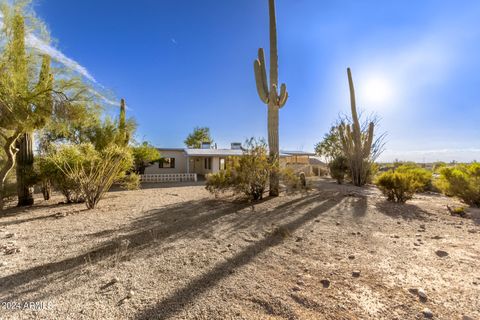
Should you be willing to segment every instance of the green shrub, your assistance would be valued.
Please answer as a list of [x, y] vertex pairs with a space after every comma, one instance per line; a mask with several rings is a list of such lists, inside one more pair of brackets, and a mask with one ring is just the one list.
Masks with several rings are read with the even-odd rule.
[[444, 162], [442, 162], [438, 161], [440, 162], [435, 162], [433, 165], [432, 170], [433, 172], [439, 174], [442, 169], [443, 168], [447, 167], [447, 164]]
[[458, 165], [454, 167], [443, 167], [440, 171], [440, 176], [435, 185], [444, 193], [449, 196], [455, 196], [461, 199], [466, 203], [470, 205], [480, 207], [480, 163], [473, 163], [469, 165]]
[[423, 186], [414, 174], [410, 172], [405, 172], [389, 171], [383, 173], [378, 176], [375, 182], [377, 186], [388, 199], [386, 200], [400, 203], [404, 203], [413, 197], [414, 193], [418, 192]]
[[[88, 157], [96, 152], [93, 149], [86, 151], [89, 147], [82, 145], [78, 147], [72, 146], [65, 146], [61, 147], [57, 150], [53, 150], [49, 155], [37, 159], [36, 163], [38, 167], [38, 174], [41, 184], [50, 182], [50, 183], [65, 196], [67, 203], [74, 203], [83, 202], [83, 197], [79, 183], [65, 175], [65, 174], [57, 164], [57, 163], [61, 163], [67, 166], [71, 167], [80, 162], [86, 162]], [[79, 151], [84, 148], [83, 152]]]
[[335, 157], [329, 164], [330, 176], [336, 180], [338, 184], [342, 184], [348, 171], [348, 161], [346, 157], [340, 155], [340, 156]]
[[141, 181], [140, 175], [132, 172], [123, 177], [120, 182], [120, 185], [122, 189], [129, 190], [136, 190], [140, 189]]
[[292, 191], [297, 189], [300, 188], [300, 179], [299, 177], [292, 168], [288, 167], [281, 169], [280, 173], [280, 177], [281, 179], [285, 185], [288, 191]]
[[158, 149], [149, 144], [149, 143], [145, 141], [138, 145], [131, 147], [132, 153], [134, 160], [134, 171], [135, 173], [143, 175], [146, 167], [147, 167], [152, 163], [160, 159], [160, 153]]
[[129, 149], [113, 145], [108, 147], [102, 151], [96, 151], [91, 143], [77, 146], [64, 146], [57, 152], [50, 156], [51, 161], [53, 162], [67, 180], [73, 183], [75, 190], [84, 199], [88, 209], [93, 209], [115, 181], [118, 181], [123, 178], [125, 173], [133, 164], [133, 159]]
[[421, 168], [414, 164], [403, 164], [396, 168], [394, 172], [403, 173], [408, 173], [412, 174], [419, 183], [420, 183], [421, 187], [418, 191], [423, 191], [432, 190], [432, 172], [423, 168]]
[[232, 190], [236, 194], [243, 194], [247, 197], [254, 200], [262, 199], [269, 180], [269, 175], [273, 167], [269, 162], [266, 145], [263, 140], [256, 140], [252, 138], [246, 142], [247, 147], [244, 151], [243, 156], [233, 161], [228, 169], [215, 174], [212, 174], [207, 177], [207, 182], [206, 189], [215, 194], [228, 190]]
[[232, 175], [232, 170], [229, 168], [225, 169], [214, 174], [208, 174], [206, 177], [206, 189], [217, 196], [218, 194], [226, 191], [233, 188], [234, 183]]

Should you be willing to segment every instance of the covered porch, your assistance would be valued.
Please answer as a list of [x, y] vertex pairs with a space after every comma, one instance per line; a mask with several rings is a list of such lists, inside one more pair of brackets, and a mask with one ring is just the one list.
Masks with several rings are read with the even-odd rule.
[[222, 170], [226, 169], [229, 157], [236, 156], [240, 156], [243, 154], [242, 150], [222, 149], [185, 149], [186, 161], [186, 173], [194, 173], [201, 177], [211, 173], [216, 173]]

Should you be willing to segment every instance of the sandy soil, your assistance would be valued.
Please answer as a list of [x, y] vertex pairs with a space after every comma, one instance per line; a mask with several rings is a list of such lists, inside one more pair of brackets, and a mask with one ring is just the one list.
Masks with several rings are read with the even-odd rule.
[[456, 200], [437, 195], [420, 195], [406, 205], [387, 203], [374, 187], [361, 189], [350, 186], [339, 186], [328, 180], [312, 181], [312, 189], [306, 193], [286, 194], [254, 204], [236, 201], [226, 196], [217, 199], [205, 191], [202, 185], [150, 186], [144, 190], [110, 192], [96, 210], [86, 211], [83, 205], [58, 205], [59, 196], [47, 203], [40, 201], [32, 208], [7, 210], [0, 219], [0, 319], [341, 319], [422, 319], [430, 315], [422, 313], [427, 307], [436, 319], [480, 319], [480, 224], [478, 220], [450, 216], [445, 205], [459, 205]]

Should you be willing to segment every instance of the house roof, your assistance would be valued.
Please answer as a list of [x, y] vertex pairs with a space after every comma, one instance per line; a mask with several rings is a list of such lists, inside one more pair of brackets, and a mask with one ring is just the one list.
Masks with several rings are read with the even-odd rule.
[[315, 153], [303, 151], [291, 151], [281, 150], [280, 153], [284, 155], [293, 156], [315, 156]]
[[184, 148], [157, 148], [157, 150], [161, 151], [159, 152], [164, 151], [184, 151]]
[[187, 148], [189, 149], [184, 149], [186, 155], [189, 156], [239, 156], [243, 155], [243, 151], [238, 149], [193, 149]]
[[[160, 151], [180, 151], [184, 152], [188, 156], [241, 156], [244, 154], [242, 149], [212, 149], [190, 148], [156, 148]], [[297, 156], [314, 156], [316, 153], [312, 153], [303, 151], [280, 151], [280, 157]]]
[[312, 157], [309, 159], [309, 163], [312, 165], [315, 165], [326, 166], [328, 165], [324, 162], [318, 157]]

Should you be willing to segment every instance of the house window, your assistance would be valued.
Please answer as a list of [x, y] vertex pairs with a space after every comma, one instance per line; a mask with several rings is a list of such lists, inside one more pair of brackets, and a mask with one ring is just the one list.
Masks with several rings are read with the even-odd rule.
[[175, 158], [164, 158], [159, 161], [159, 168], [175, 168]]
[[221, 158], [219, 159], [220, 163], [219, 161], [219, 166], [220, 170], [224, 170], [226, 169], [226, 165], [225, 160], [224, 158]]
[[205, 158], [205, 160], [204, 165], [205, 163], [205, 169], [210, 170], [211, 170], [211, 158]]

